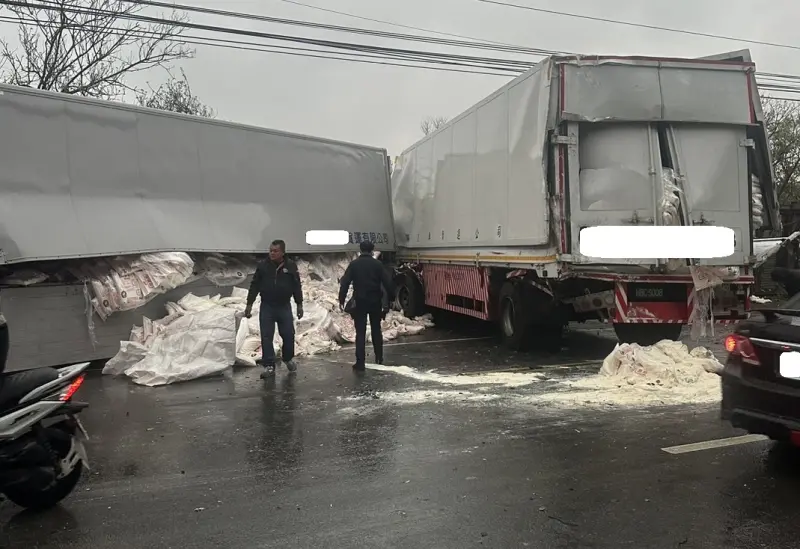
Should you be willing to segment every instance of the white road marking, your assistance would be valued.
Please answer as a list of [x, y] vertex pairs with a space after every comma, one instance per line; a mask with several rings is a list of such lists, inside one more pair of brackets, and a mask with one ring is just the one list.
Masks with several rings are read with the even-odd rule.
[[477, 337], [475, 338], [463, 338], [447, 339], [433, 340], [415, 341], [409, 342], [389, 343], [385, 343], [384, 347], [400, 346], [419, 345], [441, 343], [462, 342], [475, 341], [479, 341], [493, 339], [493, 337]]
[[767, 436], [750, 434], [746, 435], [682, 445], [662, 448], [663, 451], [672, 454], [681, 454], [711, 449], [720, 448], [769, 440]]

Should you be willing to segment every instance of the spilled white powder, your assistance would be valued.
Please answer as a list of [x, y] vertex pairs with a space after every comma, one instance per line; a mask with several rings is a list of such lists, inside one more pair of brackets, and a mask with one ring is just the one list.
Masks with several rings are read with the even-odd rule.
[[542, 374], [536, 373], [494, 372], [476, 374], [449, 375], [436, 373], [434, 370], [422, 371], [406, 366], [389, 366], [373, 364], [367, 364], [368, 369], [392, 373], [419, 381], [436, 383], [454, 386], [480, 386], [491, 385], [511, 388], [527, 386], [538, 382], [545, 378]]
[[[349, 397], [344, 400], [371, 399], [376, 405], [383, 404], [410, 405], [428, 403], [447, 403], [467, 405], [499, 404], [512, 407], [537, 406], [564, 408], [603, 406], [636, 407], [719, 402], [721, 394], [719, 373], [723, 366], [707, 348], [699, 347], [690, 351], [683, 343], [664, 340], [652, 346], [644, 347], [634, 344], [618, 345], [604, 361], [598, 374], [580, 379], [549, 379], [541, 373], [493, 372], [470, 375], [447, 375], [429, 371], [422, 371], [406, 366], [392, 366], [368, 365], [369, 369], [392, 373], [422, 382], [464, 387], [458, 390], [414, 389], [406, 391], [387, 391], [368, 396]], [[540, 384], [544, 381], [552, 381], [553, 385], [545, 387]]]

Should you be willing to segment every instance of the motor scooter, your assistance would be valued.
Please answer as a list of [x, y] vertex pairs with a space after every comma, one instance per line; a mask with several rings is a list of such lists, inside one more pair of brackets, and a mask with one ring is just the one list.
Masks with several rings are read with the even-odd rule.
[[72, 492], [79, 480], [83, 470], [89, 466], [85, 444], [89, 437], [77, 416], [88, 404], [75, 401], [73, 397], [83, 383], [90, 362], [59, 368], [44, 368], [6, 373], [5, 369], [9, 347], [9, 328], [0, 310], [0, 492], [15, 504], [30, 509], [40, 510], [55, 506]]

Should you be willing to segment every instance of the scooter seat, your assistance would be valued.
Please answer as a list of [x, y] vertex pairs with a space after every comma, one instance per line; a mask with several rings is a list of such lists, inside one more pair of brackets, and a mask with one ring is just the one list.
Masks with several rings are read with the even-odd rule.
[[58, 372], [52, 368], [38, 368], [24, 371], [5, 373], [0, 376], [0, 412], [15, 407], [23, 397], [35, 389], [58, 378]]

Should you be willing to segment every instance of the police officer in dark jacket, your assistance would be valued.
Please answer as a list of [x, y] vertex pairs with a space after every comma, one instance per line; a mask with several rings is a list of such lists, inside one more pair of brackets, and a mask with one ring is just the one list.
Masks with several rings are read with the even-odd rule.
[[259, 318], [262, 346], [262, 364], [265, 369], [261, 377], [265, 378], [275, 373], [275, 360], [273, 342], [276, 323], [282, 342], [282, 359], [290, 372], [295, 372], [297, 367], [294, 361], [295, 342], [294, 337], [295, 333], [290, 301], [291, 297], [295, 300], [298, 320], [303, 317], [303, 299], [301, 283], [297, 265], [285, 257], [285, 241], [276, 240], [271, 243], [269, 251], [269, 259], [259, 264], [252, 280], [248, 294], [245, 316], [250, 319], [252, 306], [256, 298], [260, 293], [261, 299]]
[[369, 318], [376, 363], [383, 364], [383, 339], [381, 327], [381, 322], [384, 305], [384, 290], [390, 302], [394, 299], [394, 286], [388, 272], [380, 261], [373, 257], [374, 244], [370, 242], [360, 242], [361, 255], [349, 265], [340, 283], [339, 302], [343, 309], [347, 294], [351, 284], [353, 284], [355, 305], [351, 313], [353, 317], [356, 331], [356, 362], [353, 369], [361, 371], [365, 370], [366, 325]]

